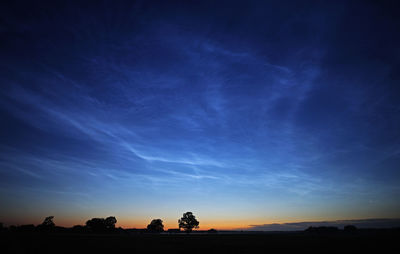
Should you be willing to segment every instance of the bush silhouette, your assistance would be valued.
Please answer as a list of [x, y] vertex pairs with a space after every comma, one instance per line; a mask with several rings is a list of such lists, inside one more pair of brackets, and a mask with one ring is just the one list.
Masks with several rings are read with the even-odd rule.
[[147, 230], [150, 232], [163, 232], [164, 230], [163, 221], [160, 219], [153, 219], [149, 225], [147, 226]]
[[22, 225], [17, 227], [17, 231], [20, 232], [34, 232], [36, 228], [35, 227], [33, 224], [28, 224], [26, 225]]
[[193, 228], [199, 228], [199, 222], [192, 213], [193, 212], [187, 212], [185, 213], [184, 213], [182, 218], [178, 220], [179, 226], [179, 228], [183, 228], [187, 233], [190, 233], [191, 232]]
[[333, 233], [338, 232], [339, 229], [337, 227], [329, 226], [324, 226], [316, 227], [310, 226], [309, 228], [305, 230], [306, 232], [313, 233], [321, 234], [322, 233]]

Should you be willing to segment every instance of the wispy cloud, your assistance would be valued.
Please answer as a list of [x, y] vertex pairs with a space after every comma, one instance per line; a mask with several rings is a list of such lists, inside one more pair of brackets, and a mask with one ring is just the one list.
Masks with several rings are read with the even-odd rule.
[[[17, 23], [9, 26], [1, 50], [7, 73], [1, 76], [0, 113], [5, 123], [1, 125], [0, 184], [17, 189], [26, 186], [57, 192], [97, 194], [102, 197], [108, 193], [128, 204], [132, 199], [141, 204], [145, 203], [144, 199], [160, 198], [159, 203], [168, 202], [164, 195], [177, 200], [182, 192], [199, 197], [211, 207], [235, 203], [259, 211], [269, 202], [281, 202], [277, 197], [289, 204], [310, 204], [311, 209], [322, 209], [321, 200], [344, 204], [355, 200], [381, 211], [392, 204], [399, 193], [398, 161], [399, 153], [398, 138], [399, 121], [396, 77], [392, 51], [382, 52], [374, 48], [383, 37], [364, 34], [367, 44], [353, 43], [346, 33], [334, 38], [325, 35], [332, 29], [340, 31], [346, 12], [334, 8], [332, 13], [319, 12], [315, 15], [299, 10], [287, 20], [272, 12], [267, 15], [263, 11], [271, 8], [248, 8], [255, 14], [237, 22], [237, 12], [214, 13], [215, 8], [205, 8], [212, 15], [174, 15], [186, 8], [174, 8], [173, 16], [162, 8], [140, 8], [135, 3], [134, 8], [109, 8], [107, 19], [95, 11], [106, 7], [102, 5], [88, 14], [84, 9], [72, 19], [64, 12], [48, 12], [46, 18], [9, 17], [13, 12], [4, 11], [2, 19]], [[219, 203], [211, 203], [205, 194], [220, 197]], [[361, 51], [385, 58], [365, 59]], [[13, 36], [25, 34], [24, 41]], [[373, 15], [363, 19], [368, 25]], [[300, 23], [297, 17], [308, 17]], [[385, 41], [392, 41], [391, 32]]]

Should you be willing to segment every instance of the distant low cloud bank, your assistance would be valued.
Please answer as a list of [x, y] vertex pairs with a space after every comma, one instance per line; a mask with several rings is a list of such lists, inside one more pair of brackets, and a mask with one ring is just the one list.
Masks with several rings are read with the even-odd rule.
[[323, 221], [315, 222], [305, 222], [283, 223], [282, 224], [276, 223], [272, 224], [252, 225], [245, 230], [264, 231], [292, 231], [303, 230], [311, 226], [334, 226], [340, 228], [342, 228], [347, 225], [353, 225], [359, 228], [385, 228], [400, 227], [400, 218], [398, 219], [371, 219], [349, 220]]

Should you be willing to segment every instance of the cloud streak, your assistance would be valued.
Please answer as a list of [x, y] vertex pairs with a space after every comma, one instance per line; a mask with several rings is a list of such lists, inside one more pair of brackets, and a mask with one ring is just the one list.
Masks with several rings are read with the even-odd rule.
[[359, 228], [395, 228], [400, 226], [400, 219], [382, 219], [379, 218], [375, 219], [362, 219], [346, 220], [324, 221], [297, 222], [291, 223], [279, 223], [256, 225], [251, 225], [245, 230], [258, 231], [301, 231], [306, 229], [309, 227], [318, 227], [322, 226], [329, 227], [337, 227], [342, 229], [347, 225], [353, 225]]
[[[394, 23], [386, 20], [390, 15], [370, 15], [371, 9], [360, 7], [359, 23], [353, 21], [346, 8], [314, 6], [318, 11], [277, 5], [272, 8], [265, 3], [248, 6], [245, 20], [239, 17], [243, 6], [232, 5], [233, 11], [219, 12], [219, 2], [211, 6], [202, 2], [199, 7], [208, 13], [204, 16], [185, 4], [177, 8], [173, 4], [159, 8], [149, 3], [128, 8], [99, 5], [92, 11], [71, 4], [55, 12], [29, 6], [33, 19], [12, 16], [12, 10], [0, 13], [7, 24], [0, 53], [8, 65], [1, 71], [0, 116], [3, 120], [0, 129], [0, 184], [15, 191], [27, 186], [68, 193], [75, 189], [95, 195], [97, 201], [108, 195], [122, 204], [129, 203], [147, 207], [146, 200], [155, 200], [166, 205], [168, 199], [178, 202], [182, 193], [198, 198], [198, 204], [219, 209], [236, 205], [259, 213], [268, 212], [267, 203], [274, 209], [296, 211], [305, 205], [324, 214], [328, 209], [326, 203], [338, 205], [337, 216], [349, 213], [344, 207], [353, 206], [352, 217], [372, 216], [355, 207], [364, 207], [374, 215], [384, 217], [400, 209], [394, 197], [398, 196], [400, 179], [398, 172], [400, 118], [398, 112], [397, 60], [389, 47], [381, 46], [394, 41], [391, 30]], [[356, 25], [388, 27], [374, 37]], [[82, 10], [72, 19], [68, 10]], [[116, 19], [104, 18], [104, 7], [110, 15]], [[280, 13], [289, 13], [284, 18]]]

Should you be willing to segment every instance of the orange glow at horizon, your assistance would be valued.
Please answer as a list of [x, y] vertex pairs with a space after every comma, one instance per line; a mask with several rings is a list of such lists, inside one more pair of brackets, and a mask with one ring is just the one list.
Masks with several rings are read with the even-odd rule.
[[[200, 223], [198, 230], [207, 230], [211, 229], [222, 230], [243, 230], [251, 228], [252, 225], [257, 225], [279, 223], [291, 223], [313, 221], [323, 221], [346, 220], [350, 220], [355, 218], [328, 218], [324, 217], [310, 218], [298, 218], [266, 219], [262, 218], [242, 219], [241, 218], [235, 219], [231, 218], [227, 219], [218, 218], [208, 219], [196, 216]], [[120, 217], [116, 215], [117, 222], [116, 227], [121, 227], [125, 229], [133, 228], [142, 229], [147, 227], [151, 220], [147, 218], [137, 218], [133, 219], [128, 217], [120, 216]], [[22, 225], [31, 224], [38, 225], [43, 222], [44, 217], [32, 216], [23, 217], [23, 220], [17, 216], [10, 216], [6, 221], [5, 218], [0, 218], [0, 221], [4, 223], [6, 226], [15, 225]], [[71, 227], [75, 225], [85, 225], [86, 221], [94, 217], [64, 217], [55, 215], [54, 221], [57, 226], [67, 227]], [[178, 222], [179, 216], [176, 218], [162, 218], [165, 230], [178, 228]], [[360, 219], [369, 219], [367, 218], [357, 218]]]
[[[227, 230], [242, 229], [250, 227], [249, 225], [256, 224], [254, 220], [229, 220], [225, 221], [221, 220], [207, 220], [196, 218], [200, 221], [199, 230], [207, 230], [212, 228], [222, 230]], [[117, 220], [116, 227], [121, 227], [126, 229], [131, 228], [146, 228], [149, 223], [150, 223], [151, 219], [133, 219], [123, 218], [116, 216]], [[6, 226], [15, 225], [21, 225], [32, 224], [36, 225], [41, 224], [44, 218], [35, 216], [29, 216], [22, 219], [17, 217], [9, 217], [8, 220], [3, 220]], [[86, 221], [93, 217], [83, 218], [75, 218], [71, 217], [67, 218], [63, 218], [55, 215], [54, 221], [57, 226], [70, 227], [77, 225], [85, 225]], [[164, 229], [166, 230], [176, 228], [178, 228], [178, 217], [175, 219], [163, 219]]]

